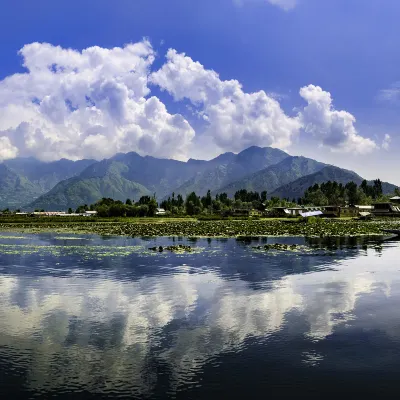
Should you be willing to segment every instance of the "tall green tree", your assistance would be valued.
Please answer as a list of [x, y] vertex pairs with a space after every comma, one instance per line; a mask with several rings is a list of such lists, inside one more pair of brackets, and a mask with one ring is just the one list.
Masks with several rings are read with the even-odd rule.
[[186, 211], [188, 215], [195, 215], [200, 214], [202, 208], [202, 204], [199, 197], [197, 196], [195, 192], [191, 192], [186, 198], [185, 205]]
[[147, 205], [148, 207], [148, 216], [153, 217], [154, 217], [158, 206], [156, 199], [153, 197], [149, 202]]

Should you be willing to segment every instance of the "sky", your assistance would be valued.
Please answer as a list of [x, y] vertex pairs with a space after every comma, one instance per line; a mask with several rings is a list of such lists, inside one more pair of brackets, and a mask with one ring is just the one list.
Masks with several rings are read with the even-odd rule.
[[10, 158], [32, 156], [47, 161], [59, 159], [106, 158], [118, 152], [136, 151], [140, 154], [184, 160], [191, 158], [210, 159], [223, 152], [238, 152], [252, 145], [278, 147], [293, 155], [301, 155], [353, 170], [368, 179], [379, 178], [400, 185], [396, 156], [400, 147], [398, 128], [400, 121], [400, 53], [396, 51], [400, 35], [400, 3], [396, 0], [144, 0], [53, 1], [0, 0], [0, 161]]

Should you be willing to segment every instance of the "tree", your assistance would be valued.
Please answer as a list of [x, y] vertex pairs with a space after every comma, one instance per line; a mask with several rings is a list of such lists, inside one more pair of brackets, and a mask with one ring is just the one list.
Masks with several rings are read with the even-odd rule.
[[126, 206], [123, 204], [117, 203], [115, 203], [109, 207], [109, 211], [108, 212], [110, 217], [121, 217], [126, 216]]
[[147, 205], [148, 207], [148, 216], [152, 217], [155, 216], [156, 211], [158, 206], [157, 202], [155, 198], [152, 198]]
[[261, 200], [264, 204], [266, 202], [267, 198], [267, 191], [262, 191], [261, 194]]
[[102, 205], [97, 208], [97, 212], [99, 217], [108, 217], [109, 215], [109, 209], [106, 205]]
[[202, 198], [201, 201], [204, 208], [208, 208], [211, 207], [212, 203], [212, 199], [210, 190], [208, 190], [207, 193], [207, 195]]
[[202, 204], [199, 197], [197, 196], [195, 192], [191, 192], [186, 198], [185, 205], [187, 214], [192, 215], [196, 215], [200, 213]]
[[79, 206], [76, 210], [76, 213], [81, 214], [82, 214], [89, 210], [89, 208], [87, 204]]
[[376, 179], [373, 184], [374, 196], [375, 199], [381, 196], [382, 196], [383, 192], [382, 183], [380, 179]]
[[309, 205], [320, 206], [325, 206], [329, 203], [327, 198], [323, 192], [322, 189], [319, 188], [313, 191], [314, 187], [307, 191], [306, 192], [303, 200], [303, 204]]
[[363, 180], [360, 186], [361, 188], [367, 196], [369, 195], [368, 190], [368, 182], [365, 180]]
[[132, 202], [131, 199], [128, 198], [128, 200], [127, 198], [125, 204], [131, 206], [132, 206]]
[[184, 202], [183, 198], [181, 194], [178, 194], [177, 199], [177, 204], [175, 204], [179, 207], [183, 207], [184, 206]]
[[353, 205], [359, 204], [359, 196], [358, 187], [356, 183], [354, 182], [350, 182], [345, 185], [345, 187], [347, 194], [348, 202]]
[[139, 200], [138, 204], [141, 205], [146, 205], [150, 203], [151, 199], [151, 197], [149, 196], [142, 196]]
[[144, 204], [146, 205], [142, 205], [138, 207], [138, 216], [141, 217], [145, 217], [147, 216], [149, 212], [149, 208], [148, 205]]
[[68, 214], [72, 214], [73, 212], [72, 208], [70, 208], [72, 207], [68, 208]]

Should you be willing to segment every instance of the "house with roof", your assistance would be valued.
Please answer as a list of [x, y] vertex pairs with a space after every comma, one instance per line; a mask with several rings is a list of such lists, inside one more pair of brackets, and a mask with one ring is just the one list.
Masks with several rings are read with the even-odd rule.
[[391, 198], [390, 197], [390, 202], [396, 204], [400, 204], [400, 196], [395, 196]]
[[373, 210], [372, 212], [374, 216], [379, 216], [377, 217], [384, 216], [399, 217], [400, 215], [400, 204], [398, 205], [394, 204], [391, 202], [382, 202], [380, 203], [374, 203], [373, 206]]

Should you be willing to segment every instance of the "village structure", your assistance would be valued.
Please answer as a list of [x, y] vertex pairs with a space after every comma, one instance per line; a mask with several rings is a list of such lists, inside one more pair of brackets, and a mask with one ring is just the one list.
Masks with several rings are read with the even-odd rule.
[[[391, 198], [389, 202], [374, 203], [370, 205], [353, 205], [339, 206], [335, 205], [316, 207], [299, 206], [295, 207], [279, 207], [267, 208], [263, 211], [256, 209], [235, 209], [221, 212], [223, 217], [242, 217], [257, 218], [261, 217], [284, 218], [298, 217], [303, 218], [314, 217], [337, 218], [354, 218], [367, 219], [375, 217], [400, 217], [400, 196], [396, 196]], [[97, 211], [85, 211], [81, 213], [69, 213], [65, 211], [37, 211], [33, 212], [16, 212], [15, 215], [23, 216], [42, 217], [93, 217], [97, 215]], [[155, 214], [160, 217], [169, 215], [164, 208], [157, 208]]]

